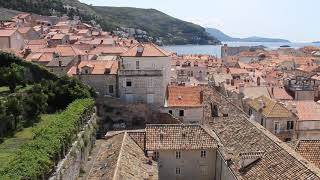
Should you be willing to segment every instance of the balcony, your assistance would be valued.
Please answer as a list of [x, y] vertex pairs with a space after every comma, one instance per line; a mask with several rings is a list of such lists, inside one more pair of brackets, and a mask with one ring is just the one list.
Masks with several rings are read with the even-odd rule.
[[161, 76], [163, 75], [162, 70], [119, 70], [119, 71], [118, 75], [121, 76]]

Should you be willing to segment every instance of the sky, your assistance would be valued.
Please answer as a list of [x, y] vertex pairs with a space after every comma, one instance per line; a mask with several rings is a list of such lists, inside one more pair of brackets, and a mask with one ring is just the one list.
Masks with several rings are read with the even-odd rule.
[[82, 2], [89, 4], [103, 6], [133, 7], [142, 8], [153, 8], [161, 11], [167, 14], [180, 19], [198, 24], [204, 27], [214, 27], [233, 37], [238, 37], [242, 38], [252, 36], [258, 36], [287, 39], [293, 42], [305, 42], [320, 41], [320, 15], [319, 10], [320, 4], [320, 0], [198, 0], [194, 1], [186, 0], [79, 0]]

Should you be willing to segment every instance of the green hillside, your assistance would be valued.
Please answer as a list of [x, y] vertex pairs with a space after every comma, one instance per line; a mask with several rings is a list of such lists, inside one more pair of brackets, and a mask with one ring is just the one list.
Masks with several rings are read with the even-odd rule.
[[[88, 22], [94, 20], [99, 23], [104, 30], [111, 31], [115, 30], [120, 27], [140, 29], [147, 32], [149, 36], [153, 37], [154, 41], [161, 38], [164, 44], [217, 44], [221, 42], [208, 34], [203, 27], [177, 19], [154, 9], [145, 9], [122, 7], [100, 7], [92, 6], [81, 3], [77, 0], [31, 0], [13, 0], [9, 1], [5, 0], [0, 0], [1, 6], [7, 8], [25, 12], [30, 12], [43, 15], [59, 15], [68, 14], [70, 17], [74, 15], [79, 15], [83, 21]], [[76, 7], [76, 10], [66, 10], [66, 6]]]

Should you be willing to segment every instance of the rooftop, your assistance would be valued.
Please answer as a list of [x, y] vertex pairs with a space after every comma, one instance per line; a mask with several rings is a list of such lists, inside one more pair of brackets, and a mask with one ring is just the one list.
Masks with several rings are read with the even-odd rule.
[[150, 160], [145, 156], [144, 152], [133, 140], [126, 132], [122, 132], [124, 133], [117, 134], [110, 138], [106, 140], [101, 145], [99, 153], [94, 161], [93, 167], [91, 170], [87, 179], [126, 179], [135, 180], [148, 179], [151, 173], [154, 179], [158, 179], [158, 166], [157, 162]]
[[59, 59], [54, 59], [47, 64], [46, 66], [49, 67], [60, 67], [60, 61], [61, 63], [61, 67], [65, 67], [69, 65], [69, 64], [73, 62], [74, 58], [75, 57], [59, 57]]
[[[120, 56], [127, 57], [168, 57], [169, 55], [170, 54], [163, 49], [162, 49], [156, 45], [152, 43], [147, 43], [143, 44], [139, 43], [141, 44], [137, 44], [132, 47], [131, 47], [125, 52]], [[142, 52], [139, 53], [138, 51], [138, 47], [142, 47]]]
[[189, 150], [210, 149], [218, 147], [216, 141], [201, 125], [182, 124], [177, 125], [146, 125], [146, 149], [151, 151], [158, 150]]
[[295, 148], [296, 151], [305, 158], [309, 161], [313, 163], [319, 168], [320, 168], [320, 140], [299, 140]]
[[[261, 96], [261, 97], [254, 99], [249, 102], [249, 106], [250, 106], [256, 110], [256, 111], [260, 111], [260, 109], [262, 110], [261, 113], [266, 117], [277, 117], [281, 118], [290, 117], [293, 115], [285, 106], [279, 103], [264, 96]], [[263, 107], [262, 105], [261, 103], [263, 103]]]
[[16, 31], [16, 29], [0, 29], [0, 37], [9, 37], [13, 35]]
[[[253, 179], [251, 180], [260, 179], [320, 179], [320, 170], [297, 153], [285, 143], [280, 140], [270, 132], [259, 124], [253, 121], [250, 121], [244, 112], [241, 113], [241, 110], [234, 105], [223, 96], [216, 92], [212, 92], [216, 97], [220, 96], [219, 111], [223, 108], [231, 109], [228, 117], [221, 117], [215, 118], [210, 122], [210, 126], [215, 134], [218, 136], [220, 146], [219, 150], [222, 154], [224, 158], [228, 163], [230, 168], [237, 179]], [[250, 156], [254, 155], [256, 160], [248, 166], [241, 168], [240, 163], [243, 156], [249, 154]], [[239, 109], [237, 114], [232, 114], [234, 108]], [[205, 110], [211, 110], [209, 108]]]
[[297, 115], [299, 119], [299, 121], [303, 121], [310, 120], [320, 121], [320, 104], [317, 103], [313, 101], [294, 101], [295, 105], [296, 105]]
[[170, 86], [168, 87], [167, 96], [167, 106], [170, 107], [201, 107], [202, 105], [203, 98], [202, 95], [202, 91], [200, 87], [196, 86]]
[[118, 67], [118, 63], [117, 61], [113, 61], [95, 60], [91, 60], [87, 61], [81, 61], [79, 65], [78, 66], [80, 69], [86, 66], [89, 67], [91, 67], [93, 69], [91, 73], [92, 74], [98, 75], [99, 74], [105, 74], [105, 70], [108, 69], [110, 69], [110, 74], [117, 74]]

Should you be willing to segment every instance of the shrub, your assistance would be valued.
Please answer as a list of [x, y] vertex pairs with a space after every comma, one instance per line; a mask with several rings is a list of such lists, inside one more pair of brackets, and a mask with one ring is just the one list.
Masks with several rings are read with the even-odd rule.
[[59, 159], [61, 152], [64, 152], [66, 147], [70, 147], [77, 134], [80, 130], [80, 128], [89, 118], [93, 111], [94, 102], [93, 99], [80, 99], [82, 100], [77, 100], [70, 104], [65, 111], [52, 115], [42, 116], [47, 119], [42, 121], [33, 128], [33, 139], [21, 148], [11, 162], [7, 166], [0, 170], [0, 179], [20, 179], [24, 178], [37, 179], [43, 175], [47, 175]]

